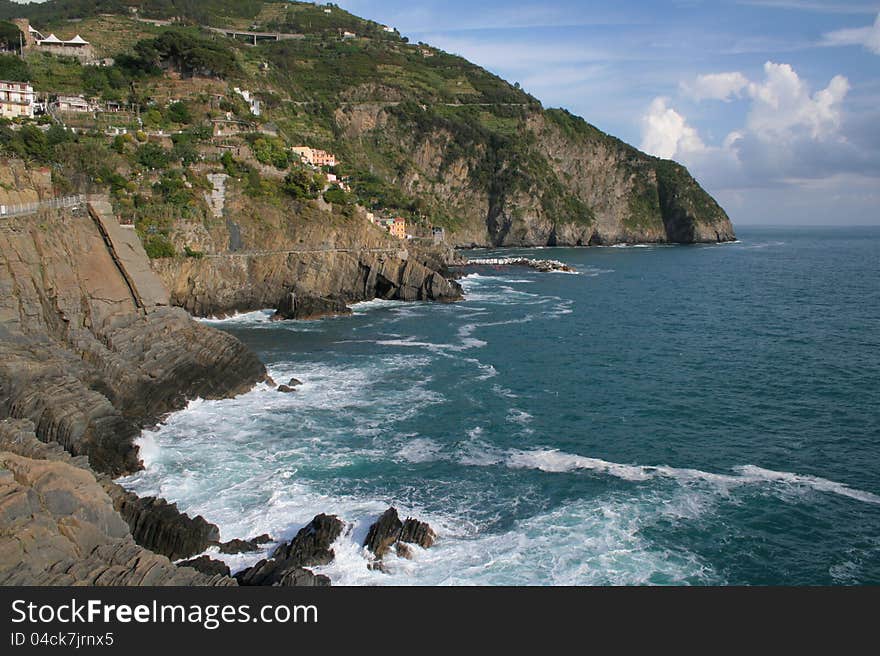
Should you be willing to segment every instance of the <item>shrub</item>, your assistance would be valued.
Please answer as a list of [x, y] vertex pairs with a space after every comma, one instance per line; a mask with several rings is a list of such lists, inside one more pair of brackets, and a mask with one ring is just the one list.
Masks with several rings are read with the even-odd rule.
[[160, 234], [156, 234], [147, 236], [144, 241], [144, 247], [149, 259], [170, 258], [176, 256], [175, 248], [167, 236]]
[[354, 198], [339, 187], [334, 187], [327, 190], [323, 195], [324, 200], [329, 203], [340, 205], [349, 205], [354, 204]]
[[282, 141], [276, 138], [269, 137], [267, 138], [259, 138], [254, 141], [252, 145], [252, 150], [256, 159], [262, 164], [271, 165], [279, 169], [286, 169], [289, 164], [289, 154]]
[[326, 183], [326, 178], [321, 174], [316, 173], [303, 167], [296, 167], [289, 172], [285, 177], [282, 188], [286, 193], [296, 199], [315, 199]]
[[140, 147], [137, 152], [137, 161], [143, 166], [150, 169], [163, 169], [167, 167], [170, 161], [169, 153], [166, 149], [156, 144], [147, 143]]
[[191, 112], [185, 103], [179, 101], [174, 103], [173, 103], [167, 108], [166, 115], [169, 120], [175, 123], [182, 124], [188, 124], [192, 123], [193, 119]]

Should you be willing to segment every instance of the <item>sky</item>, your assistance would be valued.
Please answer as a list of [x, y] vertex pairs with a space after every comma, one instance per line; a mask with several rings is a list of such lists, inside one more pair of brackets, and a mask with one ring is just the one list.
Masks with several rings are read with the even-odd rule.
[[563, 107], [645, 151], [682, 162], [728, 212], [736, 225], [880, 225], [880, 0], [543, 0], [488, 0], [337, 0], [337, 4], [355, 14], [394, 26], [414, 42], [423, 41], [465, 57], [512, 82], [518, 82], [548, 107]]

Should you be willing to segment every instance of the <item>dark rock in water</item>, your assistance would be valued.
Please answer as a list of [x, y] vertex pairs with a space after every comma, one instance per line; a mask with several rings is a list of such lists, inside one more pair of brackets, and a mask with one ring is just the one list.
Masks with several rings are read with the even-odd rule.
[[291, 378], [289, 382], [287, 384], [289, 387], [294, 388], [303, 385], [302, 381], [301, 381], [296, 378]]
[[398, 516], [396, 509], [392, 507], [385, 511], [375, 523], [371, 526], [364, 544], [378, 559], [384, 557], [395, 543], [398, 541], [403, 525]]
[[394, 546], [398, 555], [405, 558], [412, 558], [412, 549], [403, 543], [417, 544], [423, 548], [430, 548], [436, 542], [436, 534], [429, 524], [409, 517], [405, 522], [401, 522], [396, 509], [392, 507], [382, 514], [378, 520], [371, 526], [364, 544], [378, 559], [383, 558]]
[[272, 320], [295, 319], [299, 320], [314, 319], [330, 316], [351, 314], [351, 310], [340, 297], [325, 297], [310, 295], [295, 291], [291, 291], [283, 296], [278, 305], [276, 313]]
[[318, 514], [308, 525], [301, 529], [290, 543], [280, 545], [273, 553], [273, 559], [287, 561], [299, 566], [312, 566], [329, 564], [335, 556], [331, 546], [341, 533], [344, 527], [343, 522], [336, 517], [323, 514]]
[[191, 518], [186, 514], [179, 512], [175, 504], [170, 504], [164, 499], [152, 497], [139, 498], [135, 494], [126, 491], [117, 485], [105, 487], [110, 495], [115, 508], [128, 524], [135, 541], [139, 545], [152, 551], [166, 556], [172, 560], [191, 557], [203, 552], [211, 544], [219, 541], [220, 534], [217, 526], [208, 522], [201, 516]]
[[291, 393], [295, 392], [295, 390], [289, 386], [285, 385], [281, 385], [277, 387], [277, 391], [283, 393]]
[[279, 585], [291, 587], [328, 587], [332, 584], [330, 578], [325, 575], [316, 575], [310, 570], [302, 568], [295, 568], [287, 570], [280, 580]]
[[416, 544], [423, 548], [430, 548], [436, 541], [436, 534], [428, 523], [412, 518], [408, 518], [404, 521], [400, 536], [400, 542]]
[[[304, 567], [330, 564], [335, 556], [331, 546], [341, 533], [344, 527], [343, 522], [334, 516], [320, 514], [297, 533], [293, 540], [276, 548], [271, 559], [262, 560], [252, 567], [238, 573], [234, 576], [242, 586], [325, 586], [330, 584], [329, 577], [317, 575]], [[269, 536], [260, 536], [257, 540]]]
[[240, 586], [267, 586], [306, 587], [327, 586], [331, 585], [330, 579], [323, 575], [315, 575], [312, 571], [295, 565], [288, 561], [273, 560], [262, 560], [252, 567], [236, 573], [235, 578]]
[[248, 540], [234, 539], [224, 543], [217, 543], [221, 553], [233, 555], [243, 553], [259, 551], [260, 545], [272, 542], [272, 539], [267, 533]]
[[177, 563], [178, 567], [190, 567], [198, 571], [208, 575], [217, 575], [230, 576], [230, 569], [224, 562], [210, 558], [207, 554], [197, 558]]
[[234, 539], [224, 543], [219, 543], [219, 549], [221, 553], [233, 555], [237, 554], [257, 551], [260, 548], [255, 544], [249, 541], [238, 539]]

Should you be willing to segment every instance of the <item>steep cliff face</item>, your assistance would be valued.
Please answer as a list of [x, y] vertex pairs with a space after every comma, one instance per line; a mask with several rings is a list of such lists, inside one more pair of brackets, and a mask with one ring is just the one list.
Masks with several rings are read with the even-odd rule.
[[[146, 294], [135, 289], [136, 280], [125, 274], [123, 258], [129, 258], [128, 275], [142, 276], [150, 272], [144, 253], [122, 253], [123, 242], [114, 250], [95, 218], [84, 207], [17, 218], [4, 218], [0, 224], [0, 415], [33, 420], [40, 440], [58, 442], [74, 455], [88, 455], [96, 470], [117, 475], [138, 469], [138, 459], [132, 440], [142, 426], [196, 397], [215, 398], [241, 393], [267, 375], [257, 357], [231, 336], [196, 323], [181, 309], [143, 302]], [[132, 260], [143, 264], [139, 273], [132, 265]]]
[[405, 105], [384, 108], [374, 103], [346, 107], [334, 116], [346, 138], [356, 140], [363, 155], [354, 149], [351, 156], [373, 165], [378, 157], [406, 164], [385, 172], [404, 193], [419, 197], [429, 213], [446, 225], [454, 244], [461, 246], [580, 246], [617, 243], [684, 243], [726, 241], [736, 239], [729, 217], [681, 165], [647, 155], [562, 110], [522, 109], [506, 123], [507, 134], [486, 127], [493, 124], [493, 116], [472, 117], [461, 110], [464, 118], [428, 107]]
[[308, 300], [310, 306], [324, 305], [328, 311], [301, 315], [289, 314], [288, 318], [307, 318], [331, 313], [334, 306], [377, 298], [411, 301], [422, 300], [452, 301], [460, 298], [461, 292], [457, 284], [445, 278], [442, 270], [447, 254], [429, 247], [416, 247], [391, 237], [383, 230], [370, 223], [361, 209], [348, 208], [348, 215], [319, 201], [308, 204], [275, 204], [246, 197], [231, 182], [224, 206], [224, 217], [207, 225], [203, 222], [180, 223], [173, 236], [182, 251], [185, 246], [199, 251], [200, 257], [157, 259], [152, 265], [170, 291], [171, 302], [198, 316], [223, 316], [238, 312], [267, 308], [289, 308], [291, 295]]

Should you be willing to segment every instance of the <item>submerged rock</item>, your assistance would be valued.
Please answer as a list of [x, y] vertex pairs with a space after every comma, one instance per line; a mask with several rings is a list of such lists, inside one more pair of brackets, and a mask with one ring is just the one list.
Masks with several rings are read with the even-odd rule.
[[283, 393], [294, 393], [295, 391], [294, 389], [287, 385], [282, 385], [278, 386], [276, 391]]
[[503, 257], [501, 258], [485, 258], [468, 260], [466, 264], [470, 266], [525, 266], [543, 272], [559, 271], [568, 272], [574, 272], [574, 268], [560, 261], [545, 259], [541, 260], [522, 257]]

